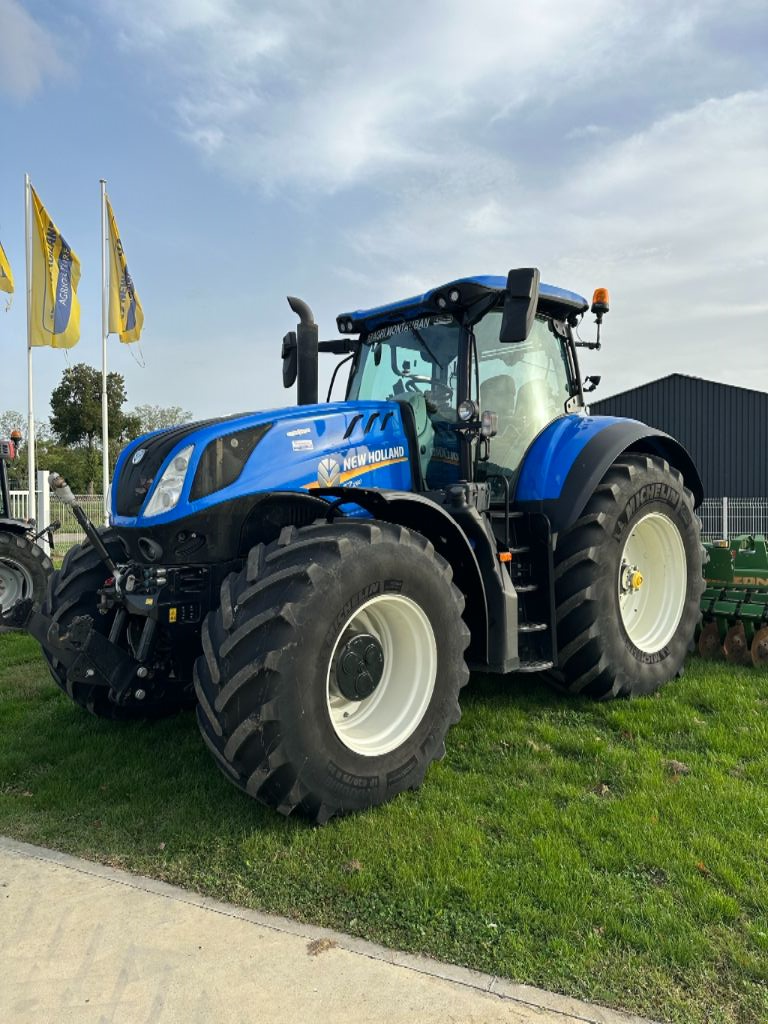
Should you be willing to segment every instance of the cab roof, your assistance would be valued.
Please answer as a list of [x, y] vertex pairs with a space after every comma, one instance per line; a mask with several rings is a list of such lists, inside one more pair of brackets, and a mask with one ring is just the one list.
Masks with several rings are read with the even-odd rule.
[[[506, 287], [507, 278], [489, 274], [458, 279], [436, 287], [421, 294], [381, 306], [342, 313], [337, 317], [337, 325], [341, 333], [361, 333], [415, 317], [428, 314], [453, 313], [494, 292], [501, 296]], [[588, 309], [588, 301], [579, 294], [542, 282], [539, 286], [538, 312], [565, 318], [583, 313]], [[454, 302], [448, 301], [451, 292], [459, 292], [459, 299]], [[444, 297], [445, 305], [438, 303]]]

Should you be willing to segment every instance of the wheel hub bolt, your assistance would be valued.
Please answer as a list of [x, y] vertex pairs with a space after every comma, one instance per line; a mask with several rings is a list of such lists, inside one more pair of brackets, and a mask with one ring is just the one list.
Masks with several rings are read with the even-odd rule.
[[621, 578], [621, 590], [625, 593], [633, 592], [639, 590], [644, 581], [644, 576], [639, 570], [637, 566], [624, 564], [622, 567]]
[[372, 634], [359, 634], [347, 642], [340, 652], [336, 667], [336, 680], [340, 691], [345, 698], [351, 701], [362, 701], [372, 694], [381, 681], [384, 665], [384, 654], [379, 642]]

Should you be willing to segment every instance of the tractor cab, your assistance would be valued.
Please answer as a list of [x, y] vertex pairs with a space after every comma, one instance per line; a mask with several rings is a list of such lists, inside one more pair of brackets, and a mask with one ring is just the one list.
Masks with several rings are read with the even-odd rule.
[[355, 354], [346, 396], [348, 400], [396, 401], [405, 406], [415, 434], [424, 486], [432, 491], [462, 479], [481, 481], [500, 476], [515, 479], [526, 451], [539, 433], [555, 419], [585, 406], [571, 328], [589, 306], [583, 297], [533, 280], [534, 271], [514, 271], [515, 275], [531, 274], [526, 303], [511, 295], [522, 309], [510, 311], [509, 279], [488, 277], [462, 279], [397, 304], [341, 315], [337, 324], [343, 333], [359, 332], [359, 346]]

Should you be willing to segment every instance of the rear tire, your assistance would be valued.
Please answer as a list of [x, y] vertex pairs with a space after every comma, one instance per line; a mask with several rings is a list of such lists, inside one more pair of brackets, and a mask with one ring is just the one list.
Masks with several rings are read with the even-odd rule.
[[41, 547], [28, 537], [22, 534], [0, 530], [0, 615], [8, 611], [21, 600], [31, 598], [35, 608], [39, 608], [45, 599], [49, 577], [53, 571], [52, 563]]
[[423, 536], [393, 524], [349, 520], [283, 529], [277, 542], [252, 548], [244, 571], [229, 576], [222, 585], [220, 607], [207, 616], [202, 633], [204, 655], [195, 664], [200, 732], [226, 776], [248, 794], [285, 815], [298, 811], [320, 825], [333, 816], [382, 804], [403, 790], [419, 787], [430, 762], [443, 756], [446, 731], [461, 718], [457, 695], [470, 676], [463, 657], [470, 635], [462, 619], [463, 597], [452, 583], [451, 569]]
[[[87, 541], [70, 549], [65, 556], [61, 569], [52, 574], [43, 611], [63, 628], [77, 616], [88, 615], [92, 617], [96, 630], [103, 635], [108, 636], [115, 612], [105, 615], [99, 614], [97, 592], [103, 585], [108, 575], [108, 571], [90, 543]], [[186, 707], [193, 706], [189, 684], [185, 687], [181, 681], [169, 680], [167, 686], [161, 686], [154, 700], [150, 695], [142, 702], [120, 705], [109, 699], [107, 686], [67, 681], [65, 667], [43, 649], [43, 653], [56, 684], [77, 704], [97, 717], [118, 721], [162, 718]], [[102, 540], [112, 559], [118, 564], [125, 560], [125, 550], [116, 532], [108, 528], [97, 528]]]
[[704, 587], [699, 520], [694, 511], [693, 498], [680, 473], [662, 459], [644, 454], [625, 454], [611, 466], [577, 521], [558, 538], [554, 559], [559, 671], [550, 674], [556, 685], [570, 693], [587, 695], [599, 699], [647, 694], [681, 673], [700, 616], [699, 603]]

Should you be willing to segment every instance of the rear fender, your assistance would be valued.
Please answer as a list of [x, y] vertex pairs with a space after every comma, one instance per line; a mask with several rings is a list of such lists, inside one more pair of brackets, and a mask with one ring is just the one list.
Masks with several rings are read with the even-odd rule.
[[564, 531], [576, 521], [608, 469], [617, 458], [628, 452], [642, 452], [663, 458], [682, 473], [685, 485], [692, 491], [696, 507], [703, 501], [703, 489], [700, 477], [691, 457], [681, 444], [663, 432], [637, 421], [612, 417], [597, 417], [570, 415], [554, 421], [538, 436], [527, 452], [515, 491], [515, 504], [522, 509], [543, 512], [548, 516], [554, 534]]

